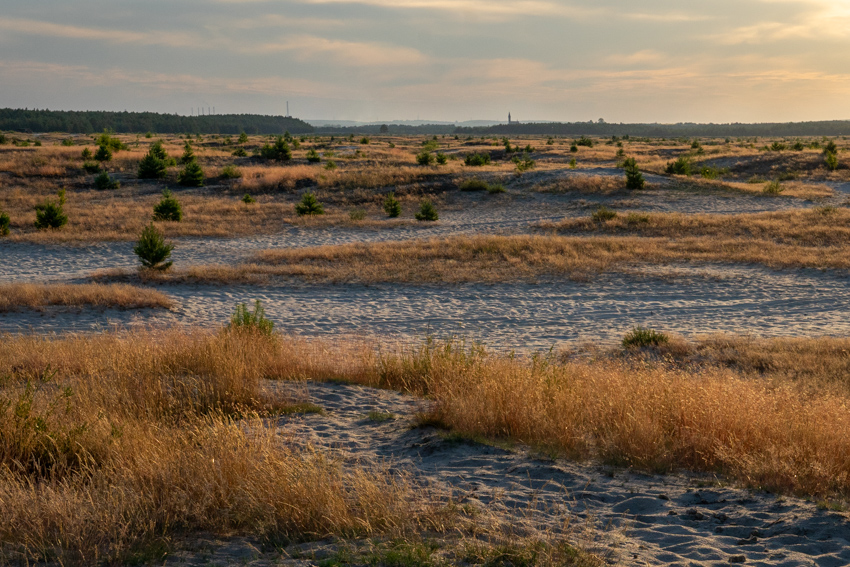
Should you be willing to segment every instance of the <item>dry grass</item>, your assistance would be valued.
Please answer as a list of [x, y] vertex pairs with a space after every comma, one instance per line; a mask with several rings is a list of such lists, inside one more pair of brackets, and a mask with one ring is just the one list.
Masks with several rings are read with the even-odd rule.
[[165, 294], [156, 290], [141, 288], [124, 284], [113, 284], [107, 285], [91, 284], [0, 284], [0, 313], [21, 308], [38, 309], [48, 305], [67, 306], [91, 306], [124, 309], [159, 308], [172, 308], [173, 301]]
[[343, 465], [311, 450], [283, 445], [275, 427], [257, 417], [284, 407], [288, 402], [260, 383], [280, 355], [280, 343], [252, 333], [187, 334], [174, 331], [161, 334], [144, 333], [51, 339], [7, 336], [0, 340], [0, 497], [0, 542], [3, 559], [27, 562], [48, 560], [89, 565], [130, 561], [154, 543], [197, 530], [248, 534], [278, 542], [331, 535], [354, 536], [381, 534], [400, 536], [424, 530], [441, 530], [449, 519], [440, 505], [402, 476], [377, 467]]

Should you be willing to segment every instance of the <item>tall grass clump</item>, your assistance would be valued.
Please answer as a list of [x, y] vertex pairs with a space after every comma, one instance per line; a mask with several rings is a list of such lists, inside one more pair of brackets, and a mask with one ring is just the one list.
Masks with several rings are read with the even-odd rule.
[[626, 188], [632, 190], [639, 190], [644, 188], [645, 184], [644, 178], [634, 158], [627, 158], [624, 163], [624, 167], [626, 179]]
[[67, 224], [68, 218], [64, 211], [64, 207], [66, 200], [64, 187], [58, 191], [56, 202], [48, 199], [35, 206], [36, 213], [35, 228], [40, 230], [51, 229], [57, 229]]
[[608, 208], [603, 205], [601, 205], [593, 212], [591, 216], [592, 220], [599, 222], [604, 222], [616, 218], [617, 214], [616, 212]]
[[154, 207], [153, 220], [164, 221], [180, 222], [183, 217], [182, 207], [180, 203], [169, 189], [165, 189], [162, 193], [162, 198]]
[[623, 337], [621, 345], [625, 348], [638, 348], [659, 346], [668, 342], [669, 338], [664, 334], [656, 331], [650, 328], [645, 328], [641, 326], [636, 326]]
[[151, 270], [158, 270], [163, 271], [168, 269], [173, 263], [169, 259], [174, 248], [173, 244], [165, 241], [163, 233], [151, 223], [143, 229], [138, 240], [133, 249], [134, 253], [138, 256], [143, 268]]
[[266, 318], [264, 309], [261, 304], [260, 300], [255, 300], [254, 308], [253, 312], [248, 309], [245, 303], [238, 304], [232, 316], [228, 328], [232, 330], [255, 332], [268, 336], [272, 335], [274, 327], [274, 322]]
[[763, 189], [763, 193], [767, 195], [778, 195], [780, 194], [785, 190], [781, 183], [777, 180], [773, 180], [768, 182], [767, 182]]
[[230, 164], [222, 168], [220, 175], [221, 179], [234, 179], [242, 177], [242, 172], [234, 165]]

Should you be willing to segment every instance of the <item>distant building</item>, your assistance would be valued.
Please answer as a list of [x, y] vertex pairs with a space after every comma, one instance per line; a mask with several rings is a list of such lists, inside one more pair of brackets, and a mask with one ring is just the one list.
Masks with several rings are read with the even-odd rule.
[[508, 125], [515, 124], [519, 124], [519, 122], [517, 121], [513, 121], [511, 115], [511, 114], [509, 111], [508, 118]]

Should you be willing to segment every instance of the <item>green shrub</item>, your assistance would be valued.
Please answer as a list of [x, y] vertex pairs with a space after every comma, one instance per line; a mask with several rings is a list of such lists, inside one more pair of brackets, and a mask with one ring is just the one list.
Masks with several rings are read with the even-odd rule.
[[769, 148], [770, 151], [779, 152], [783, 151], [787, 148], [785, 144], [775, 140]]
[[570, 169], [576, 169], [577, 165], [577, 162], [574, 158], [570, 160], [569, 165]]
[[239, 144], [243, 144], [248, 142], [248, 138], [247, 133], [243, 132], [239, 134], [238, 142]]
[[4, 145], [9, 142], [5, 134], [0, 134], [0, 145]]
[[308, 215], [321, 215], [325, 213], [322, 204], [317, 199], [315, 195], [311, 192], [307, 192], [302, 197], [300, 203], [296, 204], [295, 209], [296, 213], [301, 216]]
[[366, 217], [366, 211], [357, 207], [356, 209], [352, 209], [349, 213], [350, 220], [355, 221], [363, 221]]
[[75, 145], [73, 139], [71, 138], [66, 138], [62, 140], [61, 145], [66, 147], [70, 147]]
[[624, 163], [624, 167], [626, 179], [626, 188], [632, 190], [639, 190], [645, 188], [645, 181], [643, 176], [639, 169], [635, 158], [627, 158]]
[[223, 179], [233, 179], [242, 177], [242, 172], [236, 166], [231, 164], [226, 166], [221, 170], [220, 177]]
[[204, 186], [204, 172], [196, 160], [190, 161], [178, 175], [177, 180], [180, 185], [188, 187], [200, 187]]
[[475, 178], [466, 180], [460, 184], [459, 189], [462, 191], [470, 192], [475, 191], [486, 191], [489, 187], [488, 183], [482, 180]]
[[256, 202], [256, 198], [255, 200], [250, 194], [246, 193], [241, 199], [243, 203], [247, 204], [251, 204]]
[[383, 202], [383, 208], [388, 217], [394, 218], [399, 217], [402, 212], [402, 208], [400, 203], [395, 197], [393, 192], [389, 192]]
[[170, 190], [166, 189], [162, 192], [162, 198], [158, 204], [154, 206], [153, 220], [165, 221], [180, 222], [183, 216], [181, 205]]
[[231, 154], [235, 157], [247, 157], [247, 153], [244, 148], [240, 147], [237, 147]]
[[368, 137], [364, 137], [360, 139], [360, 144], [366, 145], [370, 144], [370, 140]]
[[694, 140], [691, 144], [691, 148], [697, 150], [701, 148], [702, 147], [699, 140]]
[[419, 165], [427, 166], [434, 163], [434, 156], [426, 150], [416, 155], [416, 160]]
[[187, 140], [184, 145], [184, 151], [182, 155], [179, 160], [178, 160], [180, 164], [185, 165], [190, 163], [196, 160], [196, 157], [191, 146], [190, 142]]
[[167, 166], [166, 162], [149, 153], [143, 157], [139, 164], [137, 175], [140, 179], [154, 179], [165, 178], [167, 173]]
[[109, 175], [107, 171], [103, 170], [100, 174], [95, 177], [94, 181], [94, 185], [96, 189], [101, 190], [112, 190], [120, 188], [120, 182], [114, 179]]
[[726, 168], [718, 168], [711, 166], [705, 166], [700, 168], [699, 172], [702, 177], [706, 179], [716, 179], [722, 175], [726, 174], [729, 170]]
[[624, 348], [638, 348], [656, 346], [667, 343], [669, 340], [667, 336], [650, 328], [645, 328], [641, 326], [636, 326], [628, 333], [623, 337], [622, 344]]
[[778, 180], [772, 180], [767, 183], [763, 189], [763, 194], [773, 195], [777, 195], [781, 194], [784, 190], [781, 184]]
[[598, 209], [591, 215], [592, 220], [599, 222], [602, 222], [610, 220], [616, 217], [617, 213], [601, 204]]
[[823, 147], [823, 154], [838, 154], [838, 148], [833, 140], [829, 140]]
[[333, 160], [329, 160], [324, 166], [326, 170], [333, 170], [337, 168], [336, 164]]
[[267, 160], [288, 161], [292, 158], [292, 153], [288, 142], [282, 137], [278, 137], [273, 145], [265, 144], [260, 150], [260, 156]]
[[466, 155], [464, 161], [465, 165], [470, 166], [481, 166], [488, 165], [492, 162], [489, 153], [474, 153]]
[[501, 184], [495, 183], [497, 184], [488, 184], [487, 190], [488, 194], [494, 194], [505, 193], [506, 191], [505, 187]]
[[512, 161], [516, 167], [516, 171], [519, 173], [529, 170], [535, 167], [536, 163], [535, 160], [531, 159], [528, 153], [524, 153], [522, 159], [518, 156], [513, 156]]
[[86, 172], [91, 174], [98, 173], [101, 169], [100, 163], [94, 162], [84, 162], [82, 167]]
[[804, 144], [800, 141], [798, 141], [793, 144], [792, 149], [795, 151], [803, 151], [805, 148]]
[[437, 221], [439, 217], [436, 208], [430, 200], [425, 200], [421, 202], [420, 209], [415, 215], [415, 219], [419, 221]]
[[163, 233], [151, 223], [144, 228], [133, 250], [140, 260], [143, 268], [155, 270], [166, 270], [174, 263], [169, 260], [174, 245], [165, 241]]
[[441, 165], [445, 165], [446, 164], [448, 160], [448, 156], [442, 152], [438, 152], [436, 155], [436, 160], [437, 164]]
[[95, 152], [94, 157], [95, 160], [101, 162], [106, 162], [111, 161], [112, 157], [112, 151], [106, 146], [99, 146], [98, 150]]
[[593, 147], [593, 143], [592, 139], [588, 137], [583, 135], [579, 140], [575, 140], [573, 144], [573, 145], [578, 146], [583, 146], [591, 148]]
[[9, 215], [0, 209], [0, 236], [7, 236], [10, 232], [10, 224], [11, 220]]
[[49, 229], [57, 229], [67, 224], [68, 218], [64, 213], [63, 207], [65, 203], [65, 188], [58, 190], [58, 201], [54, 202], [49, 199], [40, 204], [35, 206], [36, 214], [35, 227], [40, 230]]
[[681, 156], [673, 162], [669, 162], [666, 167], [666, 173], [669, 174], [682, 175], [691, 176], [691, 162], [686, 156]]
[[307, 161], [311, 163], [321, 163], [321, 158], [314, 148], [307, 151], [306, 157]]
[[552, 137], [550, 135], [547, 140], [546, 145], [554, 145], [554, 141]]
[[92, 159], [93, 155], [90, 149], [88, 148], [84, 148], [81, 153], [81, 157], [85, 160], [87, 161]]
[[570, 152], [573, 153], [577, 153], [578, 151], [578, 147], [574, 142], [570, 147]]
[[839, 165], [839, 161], [836, 153], [830, 152], [826, 152], [824, 160], [825, 164], [828, 170], [833, 171], [837, 170]]
[[166, 167], [172, 165], [176, 165], [176, 160], [170, 157], [165, 149], [161, 140], [152, 143], [149, 149], [148, 154], [160, 160], [164, 163]]
[[649, 215], [645, 214], [636, 213], [632, 212], [627, 215], [626, 220], [627, 224], [631, 225], [646, 224], [650, 223], [650, 219]]
[[274, 323], [265, 317], [265, 313], [260, 301], [256, 299], [253, 313], [248, 310], [245, 303], [238, 304], [234, 312], [231, 317], [231, 321], [227, 328], [238, 331], [256, 332], [262, 334], [271, 336], [273, 333]]
[[128, 149], [127, 145], [123, 143], [116, 137], [111, 136], [111, 132], [105, 129], [102, 134], [97, 138], [96, 143], [98, 145], [106, 148], [115, 152]]
[[152, 138], [152, 133], [153, 132], [147, 131], [144, 136], [147, 140], [148, 139]]

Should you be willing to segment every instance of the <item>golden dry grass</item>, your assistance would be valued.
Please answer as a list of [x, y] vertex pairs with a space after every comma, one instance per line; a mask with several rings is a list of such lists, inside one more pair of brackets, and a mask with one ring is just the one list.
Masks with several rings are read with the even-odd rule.
[[19, 284], [0, 284], [0, 313], [22, 308], [37, 309], [50, 305], [63, 306], [91, 306], [124, 309], [157, 308], [170, 308], [173, 304], [172, 300], [165, 294], [157, 290], [141, 288], [124, 284]]
[[450, 518], [440, 504], [399, 474], [378, 467], [343, 465], [297, 443], [284, 444], [275, 427], [257, 416], [283, 408], [290, 402], [260, 383], [280, 355], [280, 343], [250, 332], [190, 333], [174, 332], [51, 338], [4, 336], [0, 342], [0, 503], [0, 544], [4, 561], [58, 561], [64, 564], [122, 564], [154, 542], [197, 531], [247, 534], [276, 541], [383, 534], [399, 537], [424, 530], [440, 530]]

